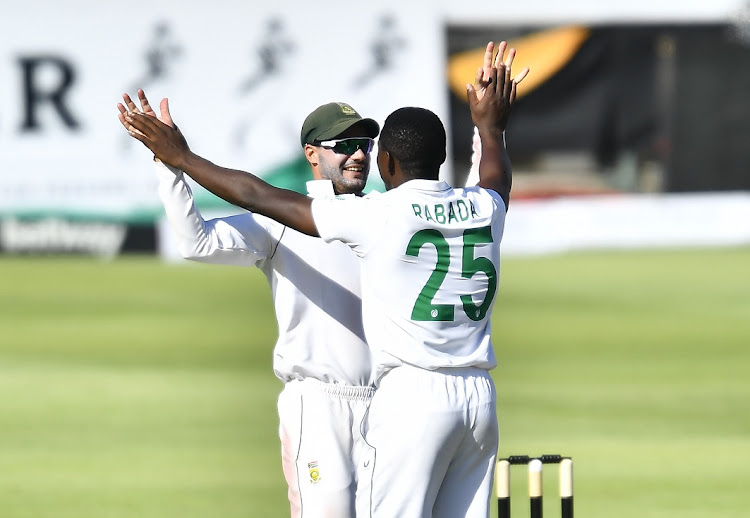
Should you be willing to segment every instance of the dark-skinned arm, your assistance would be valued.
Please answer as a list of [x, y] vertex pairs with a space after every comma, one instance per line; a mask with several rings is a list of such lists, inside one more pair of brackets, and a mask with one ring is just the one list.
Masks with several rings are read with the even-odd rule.
[[[517, 52], [512, 47], [505, 58], [506, 42], [502, 40], [497, 47], [497, 52], [493, 58], [495, 45], [491, 40], [486, 46], [483, 64], [477, 71], [474, 85], [467, 85], [467, 93], [472, 116], [476, 126], [480, 144], [474, 143], [474, 154], [472, 160], [479, 154], [479, 164], [472, 163], [472, 167], [478, 166], [480, 180], [477, 185], [494, 190], [500, 194], [505, 203], [507, 211], [512, 181], [512, 171], [510, 158], [505, 145], [504, 132], [507, 127], [511, 109], [516, 97], [517, 86], [530, 71], [526, 66], [517, 77], [511, 79], [511, 69]], [[491, 153], [489, 160], [483, 161], [486, 155], [485, 150], [489, 144], [487, 152]], [[484, 103], [487, 93], [491, 97]], [[480, 128], [479, 119], [484, 123]]]
[[[473, 134], [471, 161], [469, 173], [466, 179], [465, 187], [469, 187], [478, 185], [479, 179], [479, 167], [481, 160], [481, 141], [478, 130], [475, 126]], [[505, 134], [503, 131], [502, 141], [504, 152], [503, 156], [504, 166], [508, 179], [507, 192], [508, 190], [508, 198], [511, 189], [512, 181], [512, 172], [510, 159], [505, 142]], [[508, 205], [506, 201], [506, 211]]]
[[226, 201], [255, 213], [263, 215], [306, 234], [319, 237], [312, 215], [311, 207], [312, 199], [296, 192], [275, 187], [248, 172], [219, 166], [192, 152], [177, 126], [171, 127], [152, 117], [138, 113], [131, 113], [126, 116], [127, 121], [136, 131], [130, 130], [130, 135], [139, 140], [154, 153], [154, 157], [171, 166], [183, 171], [204, 188]]
[[491, 189], [495, 191], [500, 195], [504, 202], [507, 210], [509, 204], [509, 200], [512, 183], [512, 169], [510, 159], [506, 148], [504, 142], [502, 131], [498, 134], [496, 130], [492, 129], [485, 130], [484, 133], [480, 128], [479, 132], [482, 149], [482, 153], [479, 166], [479, 175], [480, 179], [477, 185], [487, 189]]
[[496, 191], [508, 207], [512, 175], [510, 160], [503, 141], [503, 132], [507, 124], [516, 89], [514, 81], [510, 80], [510, 67], [506, 67], [502, 62], [489, 69], [488, 83], [485, 88], [484, 95], [478, 100], [474, 85], [467, 85], [467, 93], [473, 122], [477, 128], [481, 143], [481, 156], [479, 166], [479, 186]]

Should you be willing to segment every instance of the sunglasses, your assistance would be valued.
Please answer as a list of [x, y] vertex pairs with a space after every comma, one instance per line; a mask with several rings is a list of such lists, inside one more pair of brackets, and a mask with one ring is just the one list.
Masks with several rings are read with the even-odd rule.
[[322, 141], [317, 144], [320, 147], [333, 150], [337, 154], [351, 155], [355, 154], [358, 150], [362, 150], [365, 155], [369, 154], [371, 152], [374, 145], [374, 139], [363, 137], [358, 137], [354, 138], [348, 138], [333, 140]]

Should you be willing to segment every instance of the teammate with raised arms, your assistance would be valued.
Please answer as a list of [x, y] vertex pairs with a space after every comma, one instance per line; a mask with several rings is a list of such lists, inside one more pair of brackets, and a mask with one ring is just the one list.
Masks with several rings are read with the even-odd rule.
[[[273, 371], [283, 384], [277, 403], [282, 466], [287, 485], [292, 518], [348, 518], [370, 509], [369, 492], [358, 491], [360, 478], [369, 481], [371, 468], [363, 463], [369, 449], [359, 428], [374, 391], [373, 366], [362, 326], [359, 264], [351, 250], [340, 242], [328, 243], [301, 233], [258, 214], [248, 213], [205, 220], [197, 207], [183, 171], [155, 159], [158, 192], [179, 251], [187, 259], [198, 262], [259, 268], [266, 276], [271, 290], [279, 333], [273, 352]], [[326, 103], [307, 115], [300, 133], [301, 148], [309, 164], [313, 179], [306, 183], [310, 196], [360, 196], [367, 183], [371, 159], [370, 152], [380, 127], [374, 120], [364, 118], [346, 103]], [[126, 93], [118, 106], [121, 122], [128, 128], [124, 114], [140, 111]], [[156, 119], [156, 115], [142, 89], [138, 91], [141, 112]], [[169, 126], [173, 125], [166, 98], [160, 104], [160, 119]]]

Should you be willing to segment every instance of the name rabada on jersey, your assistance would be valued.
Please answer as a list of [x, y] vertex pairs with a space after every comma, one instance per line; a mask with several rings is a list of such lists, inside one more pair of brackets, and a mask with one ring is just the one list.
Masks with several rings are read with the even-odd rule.
[[469, 200], [458, 199], [450, 202], [431, 205], [412, 204], [412, 208], [415, 216], [426, 221], [436, 222], [442, 224], [465, 221], [479, 217], [479, 215], [475, 208], [474, 204]]

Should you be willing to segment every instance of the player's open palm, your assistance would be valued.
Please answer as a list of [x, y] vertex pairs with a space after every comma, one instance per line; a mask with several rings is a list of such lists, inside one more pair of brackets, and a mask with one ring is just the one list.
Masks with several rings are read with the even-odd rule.
[[118, 116], [121, 123], [129, 132], [134, 129], [126, 122], [125, 117], [128, 113], [142, 113], [145, 115], [157, 118], [170, 127], [175, 127], [169, 111], [168, 98], [163, 98], [160, 104], [160, 114], [158, 117], [154, 110], [151, 106], [143, 90], [138, 88], [137, 93], [141, 107], [139, 109], [135, 103], [127, 93], [123, 94], [123, 103], [118, 103], [117, 107], [119, 112]]
[[507, 77], [506, 66], [502, 64], [498, 67], [493, 67], [490, 71], [486, 88], [483, 97], [479, 99], [472, 85], [467, 85], [467, 93], [472, 120], [480, 132], [487, 131], [495, 133], [499, 137], [507, 126], [514, 96], [514, 85]]
[[[503, 62], [508, 69], [511, 69], [517, 51], [512, 47], [508, 52], [507, 58], [505, 52], [508, 42], [502, 41], [498, 44], [497, 53], [493, 58], [495, 47], [494, 42], [490, 41], [486, 47], [482, 67], [478, 68], [474, 83], [474, 87], [476, 91], [478, 100], [482, 99], [489, 83], [489, 75], [492, 68], [497, 66]], [[521, 83], [528, 73], [530, 68], [525, 67], [519, 75], [512, 79], [517, 84]]]
[[159, 119], [141, 112], [127, 112], [124, 116], [125, 121], [130, 129], [129, 134], [134, 138], [140, 141], [153, 152], [155, 157], [172, 166], [183, 169], [182, 161], [191, 153], [186, 140], [175, 124], [171, 126], [164, 123]]
[[[506, 44], [501, 42], [497, 55], [493, 61], [492, 57], [494, 45], [490, 41], [485, 52], [484, 66], [478, 70], [476, 80], [477, 86], [469, 84], [467, 86], [467, 93], [472, 119], [477, 128], [501, 132], [505, 131], [510, 117], [511, 109], [516, 97], [518, 84], [528, 73], [528, 67], [516, 78], [511, 78], [512, 63], [515, 57], [515, 50], [511, 49], [505, 61], [502, 60]], [[492, 64], [488, 69], [487, 64]]]

